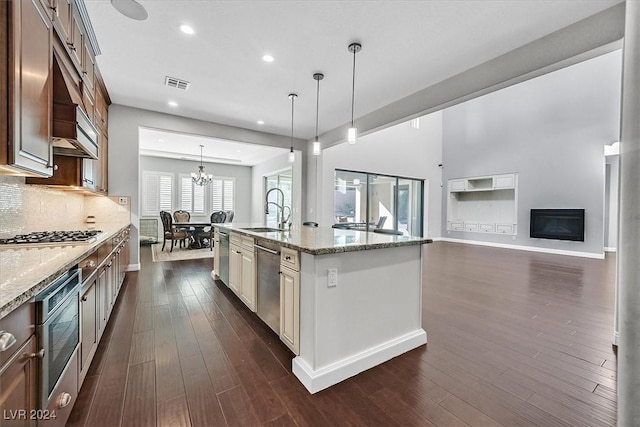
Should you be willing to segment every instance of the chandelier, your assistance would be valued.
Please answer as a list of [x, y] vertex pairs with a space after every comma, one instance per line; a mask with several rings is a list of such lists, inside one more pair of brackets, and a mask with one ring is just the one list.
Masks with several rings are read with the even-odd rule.
[[204, 146], [200, 144], [201, 154], [201, 159], [200, 164], [198, 172], [190, 174], [192, 178], [193, 183], [200, 186], [204, 186], [212, 182], [212, 175], [204, 172], [204, 167], [202, 164], [202, 151]]

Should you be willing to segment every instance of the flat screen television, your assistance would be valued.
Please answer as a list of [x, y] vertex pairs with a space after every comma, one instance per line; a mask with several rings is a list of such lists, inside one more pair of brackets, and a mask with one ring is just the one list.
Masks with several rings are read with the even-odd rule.
[[576, 241], [584, 241], [584, 227], [585, 209], [531, 209], [530, 222], [530, 238], [537, 238]]

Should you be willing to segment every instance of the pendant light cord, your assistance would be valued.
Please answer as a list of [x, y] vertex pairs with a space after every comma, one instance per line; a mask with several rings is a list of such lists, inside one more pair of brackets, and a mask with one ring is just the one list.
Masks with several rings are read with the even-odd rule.
[[297, 95], [293, 94], [291, 96], [292, 105], [291, 112], [291, 150], [293, 150], [293, 138], [294, 118], [294, 101], [296, 96]]
[[355, 85], [355, 78], [356, 58], [356, 54], [357, 50], [353, 48], [353, 62], [352, 83], [352, 113], [351, 128], [355, 127], [354, 124], [354, 105]]
[[316, 127], [315, 131], [316, 141], [318, 141], [318, 127], [319, 107], [319, 90], [320, 78], [318, 78], [317, 81], [317, 94], [316, 113]]

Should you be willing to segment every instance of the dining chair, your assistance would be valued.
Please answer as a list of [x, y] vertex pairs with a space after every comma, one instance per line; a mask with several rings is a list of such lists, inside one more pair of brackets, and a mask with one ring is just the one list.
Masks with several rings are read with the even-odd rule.
[[225, 222], [230, 223], [232, 223], [234, 216], [234, 211], [232, 210], [228, 210], [224, 213], [226, 213], [226, 217]]
[[164, 233], [163, 232], [164, 237], [162, 249], [163, 252], [167, 240], [171, 240], [171, 245], [170, 252], [172, 252], [174, 246], [174, 242], [177, 240], [180, 241], [179, 245], [184, 245], [186, 240], [189, 236], [189, 234], [186, 230], [182, 229], [177, 229], [173, 226], [173, 222], [172, 217], [170, 213], [165, 211], [161, 211], [160, 216], [162, 221]]

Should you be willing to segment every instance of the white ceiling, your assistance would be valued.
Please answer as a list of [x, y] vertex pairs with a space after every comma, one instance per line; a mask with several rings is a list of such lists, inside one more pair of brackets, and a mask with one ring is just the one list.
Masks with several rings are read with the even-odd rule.
[[[364, 48], [357, 54], [355, 117], [361, 116], [616, 4], [620, 0], [528, 0], [494, 1], [472, 0], [442, 1], [358, 1], [348, 0], [264, 1], [140, 0], [150, 16], [147, 21], [134, 21], [118, 13], [107, 0], [84, 0], [102, 52], [97, 61], [113, 102], [136, 107], [289, 136], [291, 127], [291, 106], [287, 93], [297, 92], [294, 127], [295, 138], [311, 139], [315, 134], [316, 86], [312, 73], [323, 72], [326, 78], [320, 82], [320, 134], [350, 121], [352, 55], [347, 49], [349, 42], [360, 41]], [[164, 86], [165, 75], [192, 82], [187, 92]], [[184, 35], [177, 27], [185, 22], [197, 30], [194, 36]], [[261, 59], [265, 52], [274, 55], [275, 61], [268, 64]], [[166, 105], [170, 99], [179, 103], [176, 108]]]
[[285, 153], [287, 150], [280, 148], [225, 140], [200, 136], [165, 131], [156, 129], [140, 128], [139, 133], [139, 151], [141, 155], [196, 161], [200, 161], [200, 145], [204, 146], [202, 150], [202, 162], [231, 164], [243, 166], [252, 166]]

